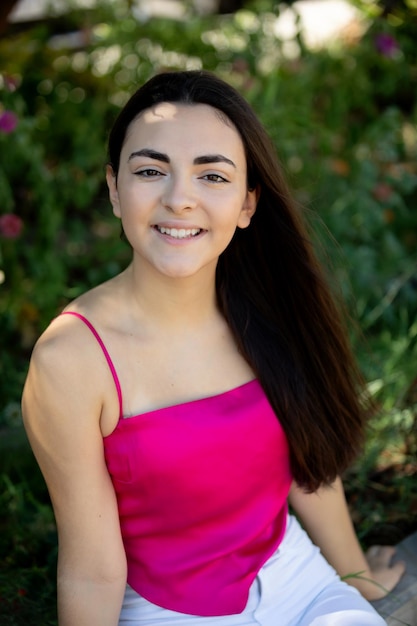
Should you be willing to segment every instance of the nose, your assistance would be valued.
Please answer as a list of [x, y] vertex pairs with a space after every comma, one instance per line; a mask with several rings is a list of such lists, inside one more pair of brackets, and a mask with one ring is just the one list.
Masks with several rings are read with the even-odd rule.
[[193, 181], [185, 175], [171, 175], [167, 181], [162, 198], [162, 203], [166, 208], [175, 213], [181, 213], [181, 212], [193, 209], [197, 204], [196, 192], [193, 185]]

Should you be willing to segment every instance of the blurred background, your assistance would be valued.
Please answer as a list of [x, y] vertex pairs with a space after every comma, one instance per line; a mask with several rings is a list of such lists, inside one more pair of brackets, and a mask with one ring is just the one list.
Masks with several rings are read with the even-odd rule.
[[1, 625], [55, 625], [56, 531], [47, 493], [21, 426], [20, 397], [31, 351], [39, 334], [70, 299], [122, 270], [130, 260], [129, 248], [119, 237], [119, 222], [113, 218], [104, 183], [107, 133], [120, 107], [140, 84], [159, 70], [207, 68], [229, 81], [251, 102], [273, 138], [295, 194], [308, 219], [316, 245], [361, 332], [351, 331], [356, 353], [381, 412], [371, 420], [364, 453], [345, 476], [347, 495], [355, 524], [364, 548], [373, 543], [395, 543], [417, 529], [416, 454], [417, 410], [417, 0], [302, 0], [294, 3], [265, 0], [2, 0], [0, 11], [0, 619]]

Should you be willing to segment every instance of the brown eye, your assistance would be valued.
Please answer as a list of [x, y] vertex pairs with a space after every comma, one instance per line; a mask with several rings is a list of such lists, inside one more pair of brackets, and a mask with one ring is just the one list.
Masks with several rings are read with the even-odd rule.
[[163, 175], [162, 173], [155, 169], [147, 168], [133, 173], [137, 176], [143, 177], [145, 178], [149, 178], [161, 176]]
[[202, 177], [202, 178], [211, 182], [221, 183], [222, 182], [228, 182], [224, 177], [218, 174], [207, 174]]

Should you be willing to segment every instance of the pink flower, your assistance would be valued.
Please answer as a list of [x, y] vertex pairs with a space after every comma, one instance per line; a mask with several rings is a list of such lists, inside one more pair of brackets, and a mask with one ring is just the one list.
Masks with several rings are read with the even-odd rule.
[[8, 213], [0, 216], [0, 235], [8, 239], [16, 239], [20, 234], [23, 228], [23, 222], [21, 218], [14, 214]]
[[393, 36], [386, 33], [381, 33], [376, 36], [375, 40], [375, 44], [376, 48], [380, 54], [384, 56], [389, 58], [394, 57], [398, 50], [399, 50], [399, 46], [397, 40]]
[[4, 110], [0, 115], [0, 132], [6, 134], [10, 133], [14, 131], [18, 123], [18, 119], [15, 113], [8, 110]]

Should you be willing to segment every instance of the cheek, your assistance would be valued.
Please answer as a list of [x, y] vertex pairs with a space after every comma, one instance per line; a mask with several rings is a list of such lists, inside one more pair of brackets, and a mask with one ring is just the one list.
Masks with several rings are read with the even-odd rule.
[[220, 226], [223, 225], [224, 229], [228, 231], [233, 230], [238, 226], [240, 226], [245, 199], [243, 198], [237, 198], [235, 194], [229, 198], [225, 198], [221, 207], [216, 207], [216, 218]]
[[132, 182], [121, 187], [120, 185], [119, 198], [122, 215], [124, 213], [137, 213], [146, 208], [151, 200], [151, 195], [148, 189], [144, 186], [140, 188]]

